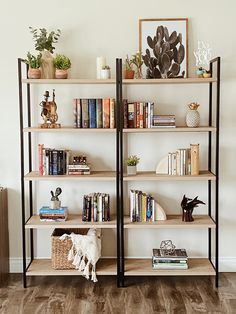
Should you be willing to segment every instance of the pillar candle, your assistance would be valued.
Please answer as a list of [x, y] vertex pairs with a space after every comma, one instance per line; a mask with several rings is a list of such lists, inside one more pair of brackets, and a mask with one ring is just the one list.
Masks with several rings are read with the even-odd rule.
[[100, 79], [101, 77], [101, 72], [102, 68], [106, 65], [106, 58], [101, 56], [102, 57], [97, 57], [97, 79]]

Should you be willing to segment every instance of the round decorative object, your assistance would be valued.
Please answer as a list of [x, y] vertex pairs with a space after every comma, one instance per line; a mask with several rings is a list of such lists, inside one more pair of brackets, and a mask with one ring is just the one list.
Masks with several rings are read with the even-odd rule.
[[58, 79], [67, 79], [68, 75], [68, 71], [66, 70], [56, 69], [55, 74], [55, 78]]
[[199, 106], [200, 105], [196, 103], [192, 103], [188, 105], [189, 107], [189, 109], [186, 115], [186, 125], [189, 127], [198, 127], [200, 123], [200, 115], [197, 109]]
[[38, 69], [29, 68], [28, 73], [28, 78], [31, 79], [40, 79], [41, 77], [41, 71], [38, 67]]

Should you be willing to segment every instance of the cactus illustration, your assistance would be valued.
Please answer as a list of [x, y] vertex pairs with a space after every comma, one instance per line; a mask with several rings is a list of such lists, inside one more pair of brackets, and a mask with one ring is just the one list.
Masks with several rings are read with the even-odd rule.
[[182, 34], [174, 31], [169, 35], [168, 28], [161, 25], [157, 27], [156, 34], [153, 38], [150, 36], [147, 37], [147, 44], [152, 49], [146, 49], [146, 54], [142, 56], [144, 63], [147, 67], [147, 71], [146, 78], [167, 78], [184, 77], [185, 71], [180, 74], [180, 66], [183, 61], [185, 57], [185, 49], [182, 43]]

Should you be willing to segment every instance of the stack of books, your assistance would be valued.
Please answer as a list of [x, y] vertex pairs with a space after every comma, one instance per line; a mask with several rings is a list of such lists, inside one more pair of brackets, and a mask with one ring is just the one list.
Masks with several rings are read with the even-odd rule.
[[67, 166], [67, 170], [68, 170], [67, 174], [70, 175], [90, 175], [90, 165], [82, 163], [83, 164], [71, 164]]
[[171, 254], [169, 250], [157, 249], [153, 249], [152, 264], [153, 269], [176, 269], [181, 270], [188, 269], [188, 259], [187, 254], [185, 249], [174, 249]]
[[133, 222], [142, 222], [155, 221], [155, 203], [154, 198], [150, 195], [137, 190], [130, 190], [130, 221]]
[[82, 221], [87, 222], [99, 222], [110, 221], [110, 195], [105, 193], [90, 193], [92, 194], [84, 195], [83, 202]]
[[57, 209], [52, 209], [48, 206], [43, 206], [43, 207], [39, 209], [39, 213], [40, 221], [58, 221], [58, 222], [62, 221], [62, 222], [67, 220], [68, 214], [68, 208], [66, 207], [61, 207]]
[[73, 104], [74, 123], [74, 127], [79, 128], [115, 128], [115, 99], [113, 98], [96, 99], [94, 98], [87, 99], [86, 97], [82, 99], [74, 99]]
[[152, 126], [152, 117], [154, 113], [154, 103], [150, 102], [129, 102], [125, 99], [123, 103], [124, 113], [124, 128], [151, 128]]
[[152, 128], [164, 127], [165, 128], [174, 128], [176, 127], [175, 122], [175, 115], [153, 115], [152, 120]]

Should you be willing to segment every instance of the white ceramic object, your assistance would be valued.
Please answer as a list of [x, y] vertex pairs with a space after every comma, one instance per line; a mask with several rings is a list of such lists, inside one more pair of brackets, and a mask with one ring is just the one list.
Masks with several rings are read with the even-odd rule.
[[103, 79], [110, 79], [111, 75], [110, 69], [102, 69], [100, 74], [100, 78]]
[[50, 204], [50, 208], [53, 209], [59, 209], [61, 206], [61, 201], [51, 201]]
[[198, 127], [200, 123], [200, 115], [198, 111], [199, 110], [189, 109], [186, 115], [186, 125], [189, 127], [193, 127], [191, 128]]
[[168, 174], [168, 156], [166, 156], [160, 160], [156, 168], [156, 174]]
[[100, 79], [101, 77], [101, 71], [104, 66], [105, 68], [106, 62], [106, 58], [102, 56], [101, 57], [97, 57], [96, 61], [97, 73], [97, 79]]
[[137, 173], [137, 167], [135, 166], [127, 166], [127, 175], [136, 175]]
[[167, 220], [166, 214], [163, 208], [156, 202], [155, 203], [155, 220], [158, 221], [163, 220], [161, 221], [166, 220]]

